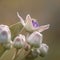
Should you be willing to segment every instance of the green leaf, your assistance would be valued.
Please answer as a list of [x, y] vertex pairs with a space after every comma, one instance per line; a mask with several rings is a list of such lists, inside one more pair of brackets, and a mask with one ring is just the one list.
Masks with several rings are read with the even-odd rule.
[[0, 58], [3, 53], [4, 53], [6, 49], [4, 47], [0, 45]]
[[17, 60], [21, 60], [25, 59], [25, 57], [29, 54], [30, 50], [26, 51], [22, 48], [19, 52], [18, 50], [18, 56], [14, 59]]
[[14, 37], [18, 35], [22, 29], [23, 26], [20, 24], [20, 22], [17, 23], [10, 26], [10, 27], [12, 38], [13, 41]]
[[9, 50], [6, 50], [2, 56], [1, 55], [0, 60], [13, 60], [13, 59], [15, 52], [15, 48], [13, 48]]

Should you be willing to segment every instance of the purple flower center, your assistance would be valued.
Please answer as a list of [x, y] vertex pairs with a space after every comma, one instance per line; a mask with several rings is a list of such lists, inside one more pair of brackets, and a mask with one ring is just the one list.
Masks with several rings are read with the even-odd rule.
[[39, 27], [39, 25], [37, 21], [32, 20], [32, 23], [33, 27]]

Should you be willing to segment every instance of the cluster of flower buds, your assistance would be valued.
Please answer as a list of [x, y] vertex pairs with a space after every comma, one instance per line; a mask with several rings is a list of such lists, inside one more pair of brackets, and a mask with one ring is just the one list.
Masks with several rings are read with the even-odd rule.
[[31, 17], [29, 14], [26, 16], [26, 20], [24, 21], [22, 17], [20, 16], [18, 12], [17, 11], [17, 15], [19, 18], [21, 23], [25, 29], [29, 32], [30, 32], [32, 33], [27, 36], [29, 37], [25, 37], [25, 35], [19, 34], [19, 35], [15, 37], [13, 41], [11, 39], [11, 33], [9, 27], [6, 25], [0, 25], [0, 44], [1, 44], [6, 48], [11, 48], [12, 46], [16, 48], [17, 49], [25, 48], [23, 49], [27, 50], [30, 49], [32, 53], [31, 54], [35, 57], [39, 55], [41, 56], [45, 56], [47, 53], [49, 48], [46, 44], [42, 43], [43, 39], [43, 34], [42, 36], [41, 32], [48, 29], [50, 25], [48, 24], [43, 26], [39, 26], [38, 21], [37, 23], [36, 19], [32, 18]]
[[49, 48], [45, 43], [42, 43], [39, 48], [33, 48], [31, 49], [33, 57], [35, 57], [39, 55], [39, 56], [43, 57], [47, 55]]
[[46, 44], [42, 43], [43, 39], [43, 35], [40, 33], [42, 32], [48, 29], [49, 29], [50, 24], [45, 25], [41, 26], [40, 26], [36, 20], [37, 19], [31, 18], [31, 16], [29, 14], [27, 15], [25, 21], [24, 20], [19, 14], [17, 11], [17, 15], [20, 20], [20, 22], [23, 26], [28, 32], [32, 32], [27, 38], [27, 43], [32, 47], [31, 52], [32, 50], [32, 55], [35, 56], [37, 55], [38, 57], [38, 55], [43, 56], [45, 56], [47, 53], [49, 48]]

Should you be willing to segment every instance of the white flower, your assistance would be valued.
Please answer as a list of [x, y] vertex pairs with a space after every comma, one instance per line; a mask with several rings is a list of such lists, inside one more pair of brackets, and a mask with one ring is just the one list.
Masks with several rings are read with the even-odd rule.
[[38, 49], [37, 50], [40, 56], [43, 57], [46, 55], [47, 55], [49, 48], [47, 45], [47, 44], [42, 43]]
[[25, 46], [25, 41], [26, 43], [25, 38], [25, 36], [21, 34], [20, 34], [16, 37], [15, 38], [13, 42], [13, 46], [16, 48], [21, 48]]
[[37, 47], [39, 47], [42, 42], [43, 38], [42, 34], [36, 31], [34, 32], [27, 38], [27, 42], [32, 46]]
[[11, 33], [9, 27], [6, 25], [1, 24], [0, 27], [0, 42], [1, 44], [8, 43], [11, 41]]
[[48, 29], [50, 25], [49, 24], [41, 26], [39, 24], [36, 20], [37, 19], [31, 18], [31, 16], [29, 14], [27, 15], [25, 21], [24, 20], [19, 14], [17, 11], [17, 15], [20, 20], [20, 23], [23, 25], [26, 30], [30, 32], [37, 31], [41, 32]]

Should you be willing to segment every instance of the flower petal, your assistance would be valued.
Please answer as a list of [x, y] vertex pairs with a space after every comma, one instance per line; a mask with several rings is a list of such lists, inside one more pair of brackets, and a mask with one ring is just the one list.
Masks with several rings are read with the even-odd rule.
[[42, 32], [48, 29], [49, 29], [50, 24], [45, 25], [41, 26], [37, 29], [38, 32]]
[[20, 20], [21, 23], [24, 27], [25, 25], [25, 23], [23, 19], [19, 14], [17, 11], [17, 15]]
[[31, 18], [30, 14], [27, 14], [26, 19], [27, 20], [31, 20]]

